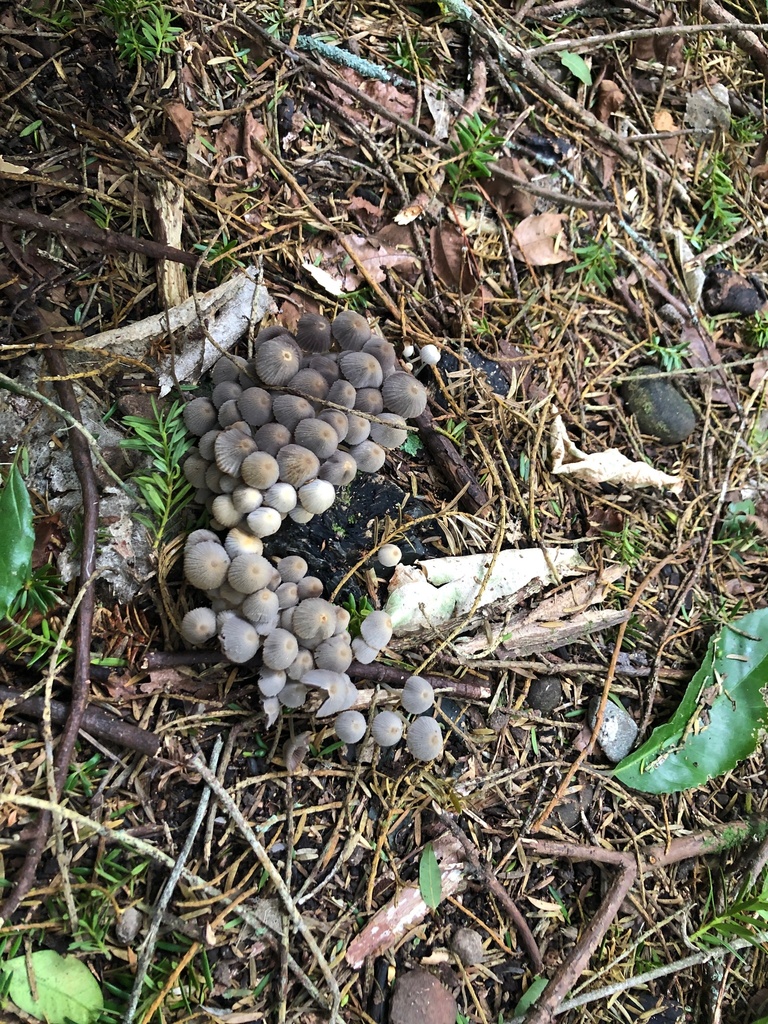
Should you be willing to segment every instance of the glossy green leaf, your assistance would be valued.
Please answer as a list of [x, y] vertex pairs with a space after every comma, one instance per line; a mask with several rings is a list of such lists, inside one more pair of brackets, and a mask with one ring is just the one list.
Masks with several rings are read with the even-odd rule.
[[439, 865], [431, 843], [427, 843], [421, 855], [419, 866], [419, 884], [421, 896], [428, 907], [435, 910], [442, 899], [442, 879]]
[[13, 465], [5, 480], [5, 484], [0, 494], [0, 586], [0, 618], [8, 614], [11, 605], [27, 579], [31, 570], [31, 559], [34, 542], [33, 517], [28, 491], [17, 466]]
[[0, 966], [0, 971], [7, 985], [9, 978], [8, 996], [19, 1009], [39, 1020], [52, 1024], [65, 1024], [69, 1021], [79, 1024], [93, 1024], [104, 1006], [103, 994], [97, 980], [86, 966], [74, 956], [63, 957], [53, 950], [41, 950], [31, 954], [30, 960], [36, 994], [34, 999], [27, 971], [27, 962], [24, 956], [15, 957]]
[[580, 81], [587, 86], [592, 86], [592, 78], [590, 69], [582, 57], [577, 54], [568, 51], [564, 51], [560, 56], [561, 63]]
[[727, 772], [755, 751], [768, 729], [768, 707], [765, 694], [768, 686], [768, 609], [761, 609], [723, 627], [711, 640], [703, 663], [691, 681], [676, 712], [669, 722], [655, 729], [645, 744], [622, 761], [615, 770], [616, 777], [627, 786], [644, 792], [671, 793], [697, 787]]
[[524, 1015], [530, 1007], [534, 1005], [548, 984], [548, 978], [537, 975], [532, 981], [528, 988], [515, 1007], [513, 1013], [515, 1017]]

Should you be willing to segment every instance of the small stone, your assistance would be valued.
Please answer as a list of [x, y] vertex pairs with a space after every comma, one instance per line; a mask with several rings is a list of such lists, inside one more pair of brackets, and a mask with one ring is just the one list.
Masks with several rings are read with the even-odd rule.
[[455, 1024], [457, 1012], [457, 1004], [455, 998], [441, 982], [426, 970], [418, 968], [407, 972], [400, 977], [396, 983], [390, 1009], [390, 1024]]
[[729, 128], [731, 121], [731, 114], [729, 94], [727, 88], [723, 85], [718, 83], [695, 91], [688, 98], [684, 117], [685, 123], [695, 129], [702, 130], [720, 128], [725, 129]]
[[628, 381], [622, 387], [621, 394], [629, 409], [634, 415], [641, 433], [654, 437], [664, 444], [678, 444], [687, 438], [697, 426], [696, 412], [688, 401], [666, 377], [650, 376], [660, 372], [656, 366], [642, 365], [633, 370]]
[[526, 699], [528, 706], [532, 709], [547, 713], [552, 711], [562, 702], [562, 685], [559, 679], [553, 676], [542, 676], [532, 681]]
[[451, 949], [464, 966], [473, 966], [483, 963], [485, 958], [485, 952], [482, 939], [479, 933], [471, 928], [462, 927], [456, 929], [451, 940]]
[[[597, 741], [606, 757], [615, 764], [621, 761], [631, 750], [638, 732], [638, 727], [633, 718], [621, 707], [609, 700], [604, 711], [602, 724], [598, 734]], [[588, 715], [590, 728], [594, 729], [600, 699], [596, 697], [590, 701]]]
[[132, 944], [141, 929], [144, 919], [142, 912], [135, 907], [127, 907], [120, 915], [116, 923], [115, 932], [118, 942], [124, 946], [128, 946]]

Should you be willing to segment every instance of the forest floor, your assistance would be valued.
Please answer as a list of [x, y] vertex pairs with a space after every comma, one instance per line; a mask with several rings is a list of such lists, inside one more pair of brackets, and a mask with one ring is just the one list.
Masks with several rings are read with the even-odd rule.
[[[0, 453], [3, 477], [15, 459], [33, 497], [36, 573], [0, 636], [1, 862], [0, 951], [3, 961], [46, 949], [75, 954], [97, 981], [105, 1003], [98, 1020], [174, 1021], [387, 1021], [393, 982], [422, 966], [455, 996], [459, 1022], [627, 1021], [750, 1024], [768, 1013], [767, 959], [756, 936], [768, 910], [758, 833], [768, 812], [763, 749], [692, 788], [652, 795], [622, 783], [589, 728], [590, 701], [601, 720], [619, 704], [640, 729], [638, 743], [671, 718], [718, 629], [766, 605], [768, 379], [766, 16], [758, 4], [538, 1], [504, 4], [165, 0], [0, 3], [2, 382]], [[180, 576], [183, 535], [201, 520], [177, 472], [186, 445], [179, 405], [203, 378], [198, 351], [209, 321], [173, 333], [156, 320], [144, 335], [133, 326], [217, 289], [251, 284], [253, 324], [232, 350], [246, 357], [259, 327], [354, 308], [384, 335], [429, 388], [431, 423], [388, 457], [382, 476], [432, 517], [418, 539], [433, 556], [577, 548], [591, 576], [579, 593], [561, 580], [471, 613], [447, 630], [398, 638], [356, 681], [365, 705], [417, 670], [437, 683], [446, 754], [425, 766], [401, 748], [348, 750], [323, 721], [298, 708], [267, 730], [252, 673], [185, 646], [176, 629], [191, 597]], [[411, 514], [395, 505], [365, 525], [365, 538], [325, 580], [329, 590], [354, 567], [335, 600], [381, 608], [388, 589], [364, 551], [408, 535]], [[151, 448], [120, 446], [155, 404], [167, 428], [153, 508], [139, 516], [107, 470], [145, 494]], [[655, 367], [658, 407], [642, 422], [631, 410], [632, 370]], [[95, 441], [64, 424], [59, 407], [87, 422]], [[432, 994], [412, 1020], [441, 1024]], [[375, 939], [363, 929], [385, 907], [392, 918]], [[436, 367], [419, 363], [425, 344], [442, 352]]]

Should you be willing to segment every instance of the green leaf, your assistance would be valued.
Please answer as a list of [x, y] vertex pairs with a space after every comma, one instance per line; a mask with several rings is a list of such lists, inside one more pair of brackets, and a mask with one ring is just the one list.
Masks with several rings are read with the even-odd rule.
[[104, 1000], [100, 986], [87, 967], [74, 956], [63, 957], [51, 949], [33, 952], [30, 958], [37, 998], [33, 998], [27, 973], [26, 957], [22, 956], [16, 957], [5, 963], [0, 969], [5, 981], [10, 977], [8, 995], [19, 1009], [48, 1024], [65, 1024], [68, 1020], [80, 1024], [92, 1024], [103, 1008]]
[[442, 899], [442, 882], [441, 873], [432, 844], [427, 842], [421, 856], [419, 866], [419, 885], [422, 898], [430, 909], [436, 909]]
[[616, 777], [627, 786], [644, 792], [671, 793], [694, 788], [724, 774], [756, 750], [768, 726], [768, 708], [763, 690], [768, 686], [768, 609], [760, 609], [724, 626], [711, 640], [704, 661], [688, 686], [677, 711], [668, 723], [655, 729], [645, 744], [622, 761], [615, 770]]
[[17, 466], [13, 464], [0, 496], [0, 522], [2, 526], [0, 533], [0, 617], [6, 616], [14, 600], [29, 576], [31, 569], [31, 558], [34, 542], [33, 517], [28, 491]]
[[567, 51], [563, 51], [560, 56], [560, 61], [579, 81], [588, 86], [592, 86], [592, 78], [590, 69], [582, 57], [577, 54]]
[[548, 978], [537, 975], [532, 981], [528, 988], [517, 1004], [513, 1012], [513, 1017], [521, 1016], [526, 1013], [529, 1008], [534, 1005], [537, 1000], [548, 984]]

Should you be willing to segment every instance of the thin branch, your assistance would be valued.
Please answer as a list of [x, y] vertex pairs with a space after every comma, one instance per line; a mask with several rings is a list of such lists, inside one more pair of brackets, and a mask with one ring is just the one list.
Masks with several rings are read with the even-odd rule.
[[198, 755], [190, 763], [190, 767], [201, 774], [202, 778], [215, 795], [221, 808], [227, 812], [238, 829], [253, 851], [278, 894], [282, 902], [292, 927], [302, 935], [322, 972], [331, 997], [330, 1015], [328, 1024], [338, 1024], [341, 995], [334, 975], [314, 936], [296, 907], [292, 897], [279, 872], [272, 862], [268, 853], [259, 840], [228, 792]]
[[105, 252], [115, 250], [141, 254], [156, 259], [164, 259], [194, 268], [201, 262], [201, 257], [151, 240], [135, 238], [118, 232], [100, 229], [95, 223], [91, 225], [78, 221], [70, 221], [63, 218], [54, 218], [4, 205], [0, 207], [0, 221], [32, 230], [63, 234], [89, 242]]
[[[87, 732], [98, 738], [151, 757], [156, 756], [161, 744], [161, 739], [154, 734], [121, 719], [97, 707], [90, 706], [85, 709], [80, 732]], [[0, 685], [0, 702], [4, 703], [4, 714], [28, 716], [39, 720], [43, 714], [44, 698], [36, 697], [20, 699], [21, 695], [11, 687]], [[59, 723], [66, 721], [69, 711], [67, 705], [60, 701], [52, 700], [50, 704], [51, 721]]]

